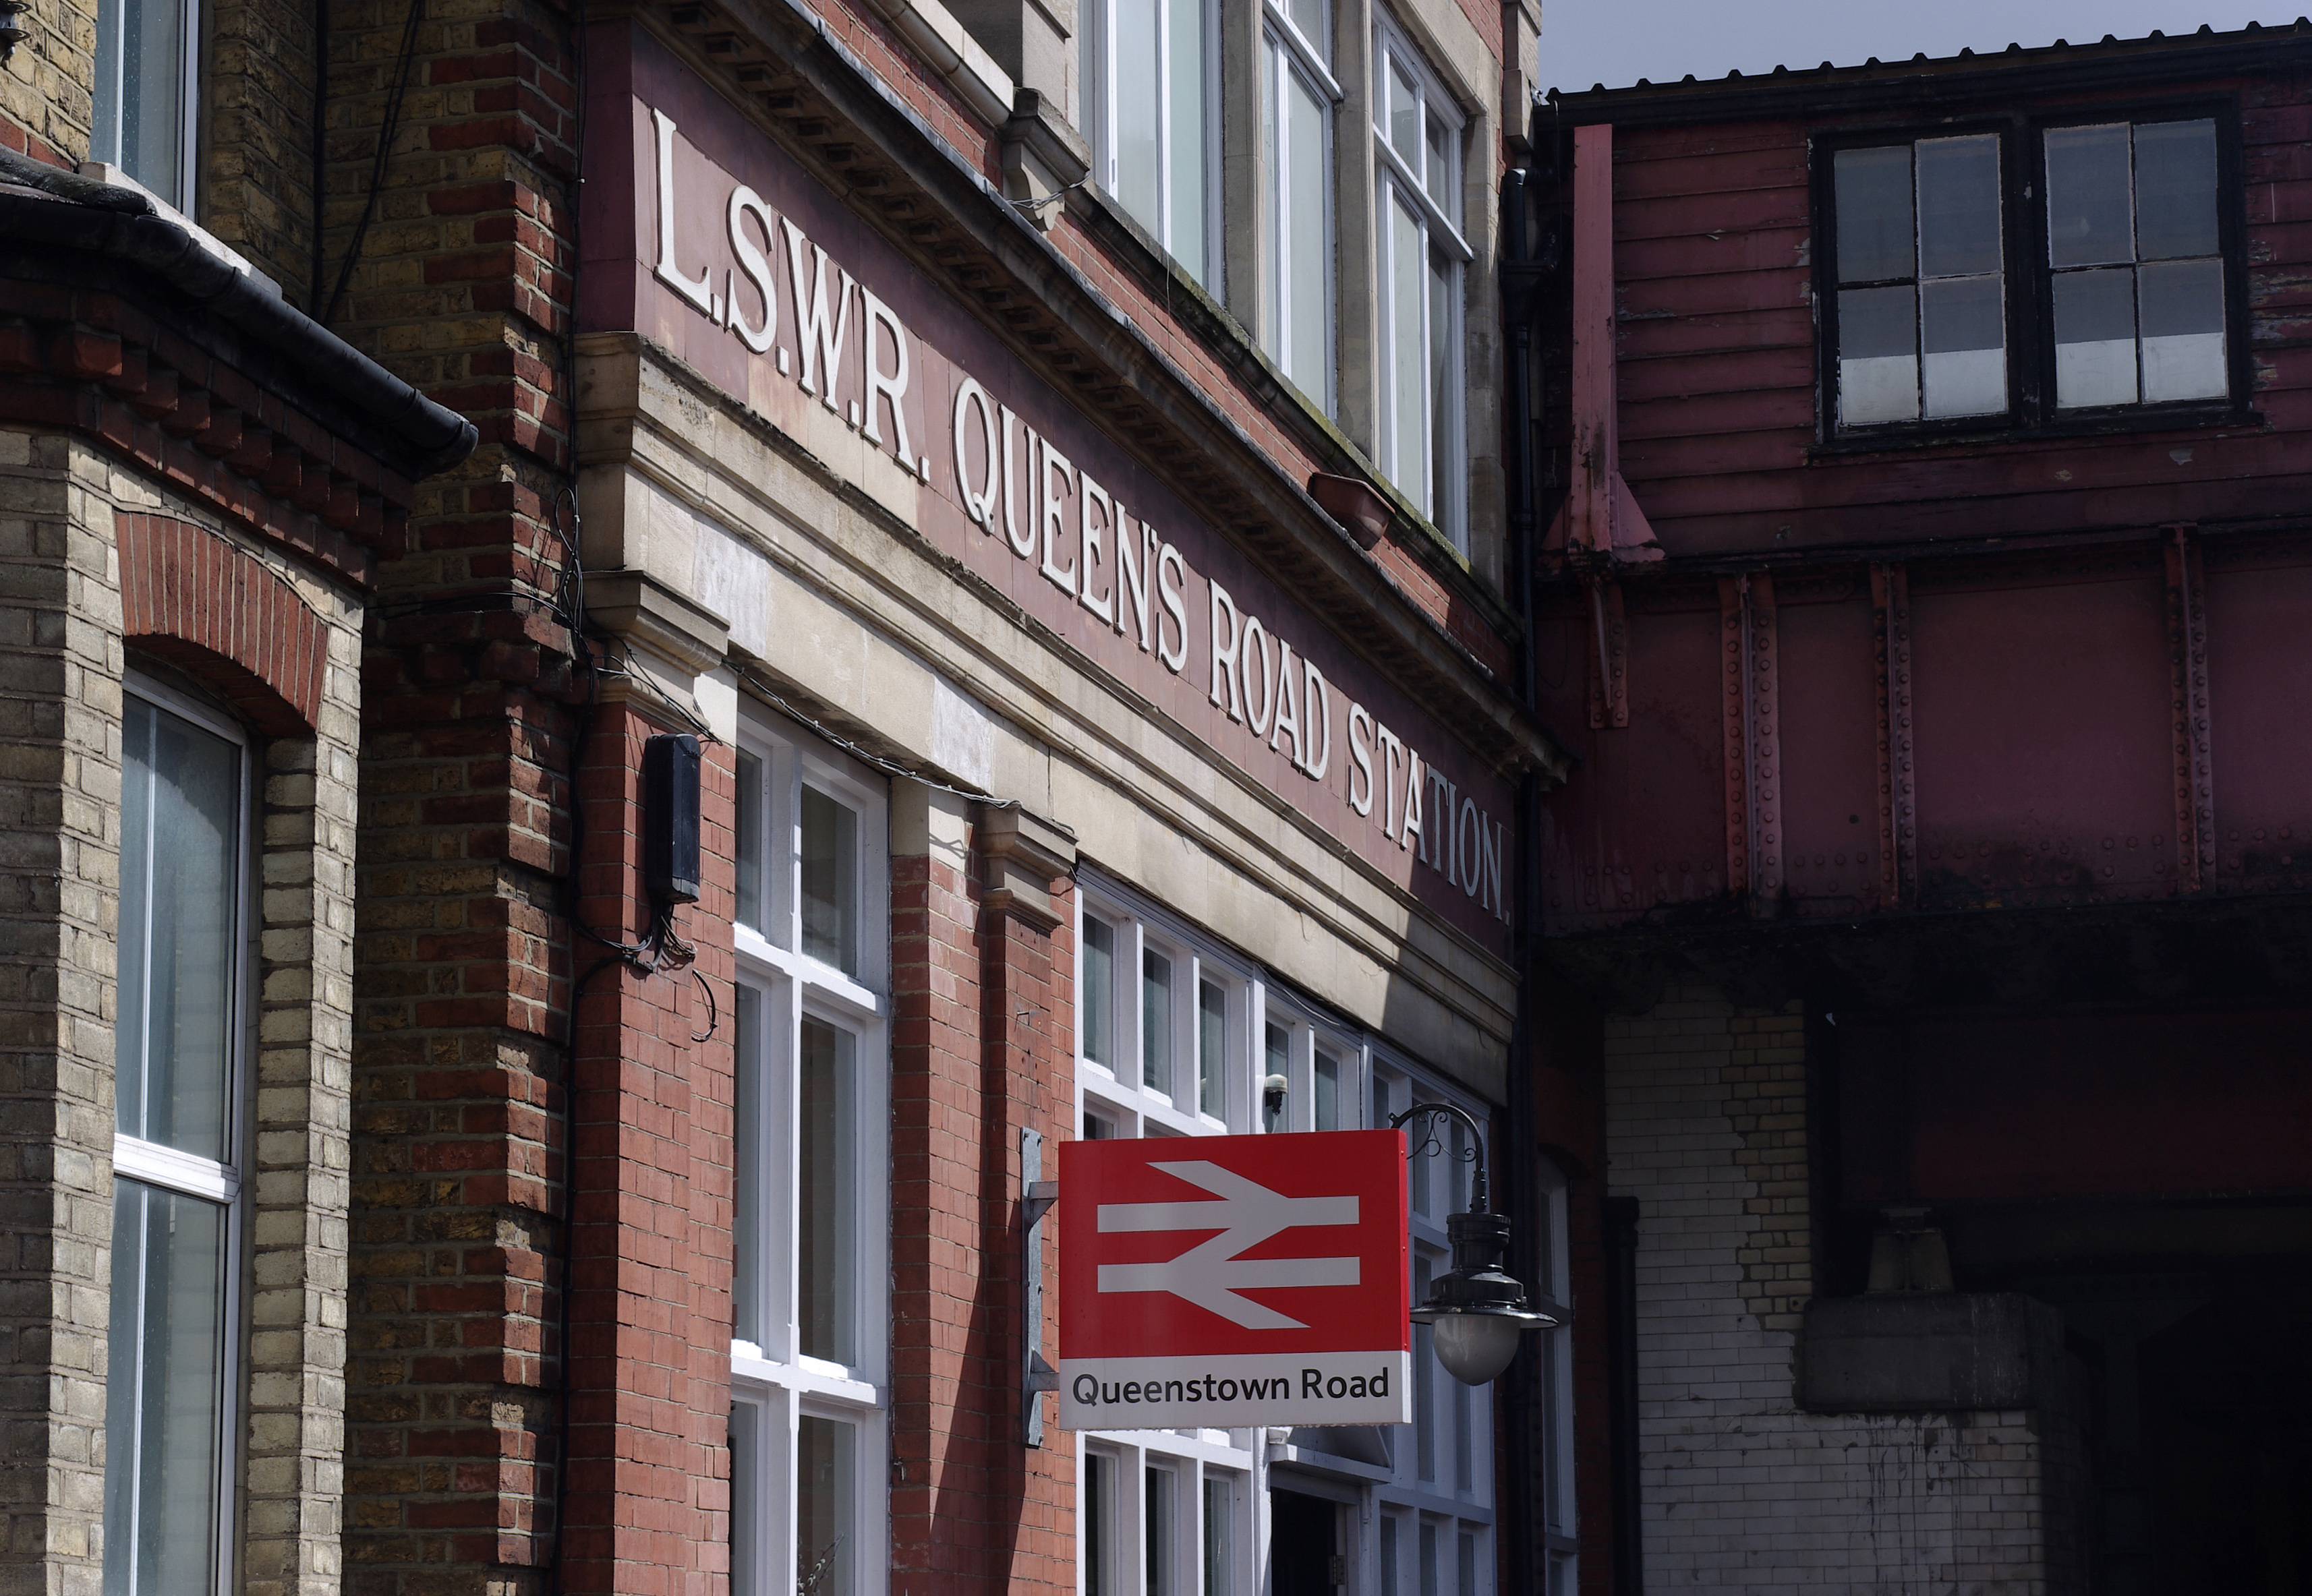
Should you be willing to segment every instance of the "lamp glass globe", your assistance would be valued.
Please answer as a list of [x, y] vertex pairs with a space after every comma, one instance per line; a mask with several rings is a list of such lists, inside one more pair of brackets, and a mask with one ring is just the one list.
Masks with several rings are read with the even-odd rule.
[[1481, 1385], [1495, 1378], [1514, 1357], [1524, 1326], [1513, 1317], [1483, 1313], [1442, 1313], [1432, 1322], [1433, 1344], [1440, 1361], [1449, 1374], [1466, 1384]]

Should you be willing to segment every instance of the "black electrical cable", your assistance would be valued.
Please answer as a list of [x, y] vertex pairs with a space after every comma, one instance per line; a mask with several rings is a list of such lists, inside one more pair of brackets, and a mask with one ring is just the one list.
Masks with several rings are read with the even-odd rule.
[[[363, 211], [348, 244], [333, 290], [318, 320], [325, 327], [333, 320], [342, 302], [363, 248], [381, 192], [393, 142], [397, 135], [416, 56], [416, 37], [426, 0], [411, 0], [400, 42], [398, 66], [381, 126]], [[320, 220], [316, 216], [317, 237]]]

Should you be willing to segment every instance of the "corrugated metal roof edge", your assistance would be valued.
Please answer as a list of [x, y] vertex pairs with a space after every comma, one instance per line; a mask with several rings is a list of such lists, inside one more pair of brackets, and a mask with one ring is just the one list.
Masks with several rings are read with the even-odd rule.
[[1626, 126], [1754, 120], [1840, 111], [1865, 93], [1870, 105], [1890, 109], [1918, 101], [1944, 101], [1976, 93], [2010, 94], [2039, 86], [2080, 88], [2248, 71], [2281, 72], [2312, 65], [2312, 19], [2300, 17], [2289, 23], [2218, 32], [2205, 25], [2193, 34], [2122, 40], [2109, 35], [2092, 44], [2056, 43], [2029, 49], [2010, 44], [2004, 51], [1931, 58], [1922, 54], [1896, 64], [1872, 58], [1860, 66], [1775, 67], [1771, 73], [1700, 80], [1690, 74], [1677, 83], [1640, 83], [1627, 88], [1567, 92], [1554, 88], [1535, 96], [1535, 123], [1608, 122]]

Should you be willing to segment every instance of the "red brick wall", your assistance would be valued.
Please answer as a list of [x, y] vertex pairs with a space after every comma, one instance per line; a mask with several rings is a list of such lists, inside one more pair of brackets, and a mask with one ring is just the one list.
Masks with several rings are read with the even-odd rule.
[[[1021, 1445], [1020, 1130], [1030, 1126], [1047, 1136], [1046, 1178], [1056, 1168], [1053, 1143], [1073, 1132], [1073, 884], [1059, 882], [1053, 896], [1062, 923], [1051, 930], [981, 904], [981, 885], [938, 857], [893, 859], [892, 1417], [892, 1589], [894, 1596], [1075, 1589], [1073, 1437], [1049, 1426], [1040, 1450]], [[1056, 1331], [1056, 1284], [1048, 1268], [1040, 1345], [1049, 1356]]]

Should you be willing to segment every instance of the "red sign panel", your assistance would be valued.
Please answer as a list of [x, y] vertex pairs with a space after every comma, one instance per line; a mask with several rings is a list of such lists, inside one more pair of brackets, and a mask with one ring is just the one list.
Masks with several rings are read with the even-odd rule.
[[1406, 1138], [1395, 1130], [1073, 1142], [1059, 1148], [1061, 1424], [1099, 1429], [1409, 1422], [1410, 1344]]

